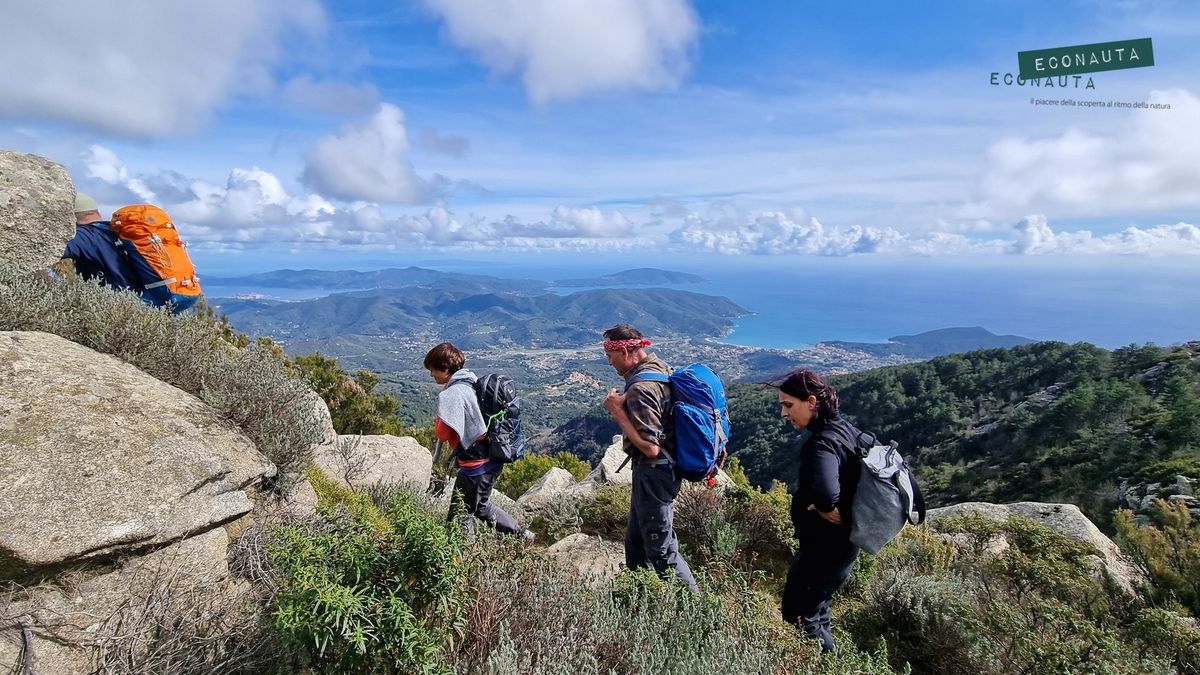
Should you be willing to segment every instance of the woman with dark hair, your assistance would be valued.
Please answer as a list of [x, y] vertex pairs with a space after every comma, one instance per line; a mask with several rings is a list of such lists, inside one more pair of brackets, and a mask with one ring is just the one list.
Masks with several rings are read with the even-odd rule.
[[834, 645], [831, 627], [830, 609], [832, 596], [849, 576], [859, 549], [850, 542], [850, 509], [860, 474], [860, 464], [855, 452], [860, 432], [839, 415], [837, 392], [812, 371], [802, 369], [791, 372], [777, 385], [781, 414], [796, 428], [810, 433], [800, 450], [799, 481], [791, 503], [791, 512], [798, 548], [788, 573], [781, 606], [783, 618], [821, 642], [822, 651], [830, 651]]

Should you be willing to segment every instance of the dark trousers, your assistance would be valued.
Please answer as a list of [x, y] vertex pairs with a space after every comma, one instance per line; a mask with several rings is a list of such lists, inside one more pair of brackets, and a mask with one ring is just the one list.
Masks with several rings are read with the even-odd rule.
[[681, 482], [670, 468], [636, 465], [632, 467], [632, 484], [631, 505], [625, 533], [625, 551], [627, 568], [633, 569], [643, 566], [650, 567], [664, 578], [674, 576], [685, 582], [692, 590], [699, 590], [690, 568], [678, 551], [678, 541], [673, 529], [673, 504], [681, 486]]
[[783, 594], [781, 609], [783, 619], [799, 628], [808, 636], [820, 640], [824, 652], [834, 647], [830, 616], [832, 596], [845, 581], [853, 568], [859, 548], [848, 541], [848, 529], [825, 523], [815, 524], [811, 530], [798, 532], [799, 548], [790, 566]]
[[472, 476], [465, 476], [460, 473], [455, 479], [453, 500], [462, 500], [466, 514], [463, 525], [468, 533], [475, 534], [475, 518], [503, 533], [517, 534], [525, 531], [511, 515], [494, 505], [491, 501], [493, 487], [501, 472], [502, 466], [493, 472]]

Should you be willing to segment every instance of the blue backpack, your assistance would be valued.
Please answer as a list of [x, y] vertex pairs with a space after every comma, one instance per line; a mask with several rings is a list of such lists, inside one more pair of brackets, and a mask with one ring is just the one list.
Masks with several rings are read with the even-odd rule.
[[693, 364], [674, 370], [670, 376], [654, 372], [639, 373], [627, 382], [625, 389], [640, 381], [666, 382], [672, 390], [672, 415], [674, 427], [675, 453], [666, 455], [678, 476], [691, 481], [704, 481], [715, 475], [725, 455], [730, 429], [725, 393], [721, 381], [711, 369], [701, 364]]

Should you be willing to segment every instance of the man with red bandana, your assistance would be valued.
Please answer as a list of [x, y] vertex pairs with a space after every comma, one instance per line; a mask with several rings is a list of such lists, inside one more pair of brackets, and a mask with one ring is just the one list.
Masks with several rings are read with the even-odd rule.
[[609, 362], [626, 381], [624, 395], [611, 388], [603, 404], [617, 422], [624, 436], [623, 449], [632, 461], [632, 484], [631, 505], [625, 533], [626, 566], [632, 569], [643, 566], [652, 568], [663, 578], [675, 576], [696, 591], [697, 586], [689, 566], [679, 552], [677, 537], [673, 530], [673, 505], [681, 486], [681, 479], [675, 475], [669, 456], [674, 447], [671, 425], [671, 388], [666, 382], [641, 379], [636, 376], [644, 373], [671, 374], [667, 364], [644, 348], [652, 343], [630, 324], [621, 324], [604, 332], [604, 349]]

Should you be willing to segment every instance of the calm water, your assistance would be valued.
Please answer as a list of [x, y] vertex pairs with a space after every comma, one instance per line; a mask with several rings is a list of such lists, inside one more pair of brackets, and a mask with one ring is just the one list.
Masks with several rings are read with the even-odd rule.
[[[547, 280], [596, 276], [631, 267], [651, 266], [702, 275], [709, 282], [674, 287], [727, 297], [756, 314], [740, 319], [726, 342], [761, 347], [797, 347], [825, 340], [881, 342], [892, 336], [955, 326], [982, 326], [995, 333], [1072, 342], [1085, 341], [1111, 348], [1137, 342], [1176, 343], [1200, 338], [1200, 266], [1193, 260], [1135, 258], [1131, 257], [1054, 259], [1011, 256], [985, 259], [793, 258], [663, 258], [644, 260], [528, 256], [517, 263], [510, 259], [419, 261], [422, 266], [445, 270]], [[210, 297], [256, 290], [274, 298], [297, 299], [325, 294], [311, 290], [205, 288]], [[556, 289], [567, 294], [581, 289]], [[417, 263], [397, 261], [398, 266]]]

